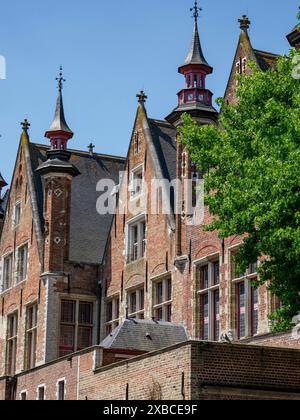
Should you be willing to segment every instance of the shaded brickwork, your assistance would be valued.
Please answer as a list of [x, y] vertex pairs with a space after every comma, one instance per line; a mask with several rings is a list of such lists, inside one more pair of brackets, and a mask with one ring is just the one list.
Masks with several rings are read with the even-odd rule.
[[[124, 400], [128, 394], [129, 400], [219, 400], [300, 399], [300, 384], [299, 380], [300, 362], [300, 351], [238, 344], [223, 344], [192, 341], [140, 356], [108, 351], [99, 347], [95, 347], [17, 376], [14, 391], [15, 399], [21, 399], [21, 394], [26, 391], [28, 399], [37, 399], [39, 385], [45, 387], [45, 398], [49, 400], [58, 399], [57, 386], [59, 381], [65, 380], [65, 400]], [[0, 391], [3, 397], [5, 390], [10, 393], [10, 386], [4, 378], [0, 383]]]

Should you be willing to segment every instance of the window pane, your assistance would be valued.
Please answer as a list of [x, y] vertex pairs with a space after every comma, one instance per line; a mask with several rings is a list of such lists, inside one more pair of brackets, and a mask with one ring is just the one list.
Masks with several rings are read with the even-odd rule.
[[58, 400], [64, 400], [65, 398], [65, 383], [64, 381], [60, 381], [58, 385]]
[[74, 350], [75, 332], [75, 327], [73, 326], [61, 325], [60, 332], [60, 346], [63, 347], [64, 347], [70, 350]]
[[45, 398], [44, 399], [45, 395], [45, 391], [44, 387], [39, 387], [38, 390], [38, 400], [44, 400]]
[[212, 267], [213, 271], [213, 285], [218, 285], [220, 282], [220, 277], [219, 260], [218, 262], [214, 262]]
[[168, 322], [171, 322], [172, 314], [172, 305], [167, 305], [166, 308], [166, 320], [164, 321]]
[[214, 341], [219, 341], [220, 335], [220, 304], [219, 306], [220, 301], [219, 294], [219, 290], [218, 290], [214, 292]]
[[202, 339], [207, 340], [209, 339], [209, 295], [207, 294], [201, 296], [202, 304]]
[[207, 289], [209, 285], [208, 278], [209, 278], [208, 275], [209, 274], [208, 265], [207, 265], [200, 268], [200, 286], [201, 290]]
[[166, 290], [167, 288], [166, 293], [167, 291], [166, 296], [167, 301], [173, 300], [172, 299], [172, 284], [171, 279], [168, 279], [166, 282]]
[[75, 301], [68, 300], [66, 301], [62, 301], [61, 306], [61, 322], [66, 323], [75, 323], [75, 319], [76, 303]]
[[141, 289], [140, 292], [140, 308], [138, 309], [143, 310], [144, 308], [144, 289]]
[[106, 322], [108, 322], [112, 321], [113, 318], [112, 317], [113, 313], [112, 315], [112, 308], [113, 304], [112, 301], [110, 302], [108, 302], [106, 306]]
[[163, 303], [163, 284], [164, 283], [160, 282], [156, 284], [156, 304], [160, 304]]
[[157, 321], [163, 321], [163, 308], [159, 308], [155, 310], [154, 316]]
[[251, 291], [252, 291], [252, 300], [251, 304], [252, 308], [251, 310], [252, 314], [252, 335], [256, 335], [258, 332], [258, 313], [259, 315], [258, 306], [258, 288], [252, 287]]
[[12, 285], [12, 256], [8, 256], [10, 257], [5, 258], [4, 263], [4, 269], [3, 278], [4, 276], [3, 286], [4, 290], [5, 290], [9, 289]]
[[27, 268], [28, 250], [28, 246], [26, 245], [18, 249], [18, 282], [20, 282], [26, 279], [27, 275]]
[[79, 327], [78, 330], [78, 341], [77, 350], [81, 350], [86, 348], [91, 347], [92, 343], [92, 328], [90, 327]]
[[137, 292], [134, 292], [130, 294], [130, 312], [131, 314], [136, 312], [137, 310]]
[[79, 315], [78, 322], [79, 324], [88, 325], [92, 325], [93, 323], [93, 304], [88, 302], [79, 302]]
[[237, 286], [238, 290], [238, 338], [242, 338], [246, 336], [246, 305], [245, 307], [246, 302], [245, 287], [245, 282], [241, 283]]

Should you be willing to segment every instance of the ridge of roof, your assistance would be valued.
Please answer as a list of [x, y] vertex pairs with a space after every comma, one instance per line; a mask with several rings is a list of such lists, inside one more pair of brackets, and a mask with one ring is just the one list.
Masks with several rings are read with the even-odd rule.
[[[119, 156], [106, 154], [103, 154], [95, 152], [94, 151], [93, 156], [97, 157], [101, 157], [105, 159], [120, 160], [126, 160], [126, 157]], [[91, 156], [89, 152], [76, 149], [69, 149], [68, 147], [68, 151], [73, 154], [78, 154], [84, 156]], [[50, 146], [41, 143], [31, 142], [29, 143], [39, 148], [44, 148], [42, 149], [49, 150], [50, 148]]]

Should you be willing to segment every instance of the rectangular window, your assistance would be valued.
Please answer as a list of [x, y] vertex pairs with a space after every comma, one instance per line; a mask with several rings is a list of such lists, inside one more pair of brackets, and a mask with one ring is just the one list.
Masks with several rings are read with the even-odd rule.
[[3, 291], [10, 289], [12, 286], [12, 268], [13, 260], [13, 256], [12, 254], [4, 258], [3, 269]]
[[238, 338], [240, 339], [245, 337], [246, 335], [246, 301], [245, 286], [245, 282], [244, 282], [237, 284], [237, 303], [238, 301], [237, 310], [238, 330]]
[[202, 339], [205, 340], [209, 340], [209, 294], [207, 293], [202, 295], [201, 294], [202, 306]]
[[153, 315], [156, 320], [160, 321], [171, 322], [172, 318], [172, 282], [170, 278], [169, 278], [153, 283], [153, 303], [154, 301], [153, 310]]
[[60, 339], [59, 354], [60, 358], [66, 355], [89, 347], [92, 345], [93, 325], [93, 303], [76, 300], [62, 300], [61, 305]]
[[144, 288], [139, 288], [139, 289], [132, 291], [128, 293], [128, 316], [131, 318], [144, 319]]
[[220, 279], [220, 271], [219, 260], [212, 260], [205, 264], [201, 265], [197, 268], [197, 282], [199, 286], [198, 295], [199, 293], [200, 317], [200, 338], [203, 340], [219, 341], [220, 335], [220, 307], [219, 303], [220, 299], [219, 289]]
[[119, 323], [119, 313], [120, 301], [119, 297], [115, 297], [110, 299], [106, 302], [106, 322], [105, 327], [106, 331], [106, 335], [109, 335], [114, 329], [118, 327]]
[[128, 262], [132, 262], [144, 257], [146, 250], [146, 224], [145, 220], [143, 220], [132, 224], [128, 226]]
[[38, 389], [38, 400], [45, 400], [45, 387], [43, 386], [39, 386]]
[[26, 391], [22, 391], [20, 394], [20, 400], [25, 401], [27, 400], [27, 392]]
[[142, 166], [132, 171], [131, 179], [132, 177], [131, 193], [131, 197], [134, 198], [135, 198], [141, 194], [143, 189], [143, 185], [144, 173], [143, 168]]
[[21, 220], [21, 202], [17, 202], [15, 205], [14, 210], [14, 225], [15, 227], [19, 225]]
[[214, 341], [219, 341], [220, 337], [220, 296], [219, 290], [215, 290], [217, 291], [214, 291], [214, 304], [213, 309], [214, 329], [213, 334], [214, 336]]
[[16, 313], [9, 316], [8, 315], [7, 326], [7, 375], [14, 376], [16, 371], [16, 363], [17, 345], [18, 323], [18, 314]]
[[31, 369], [35, 367], [36, 357], [37, 332], [37, 323], [38, 309], [38, 305], [34, 305], [27, 308], [26, 313], [26, 320], [25, 343], [26, 346], [25, 351], [25, 369]]
[[236, 268], [235, 258], [236, 258], [237, 251], [232, 252], [232, 261], [231, 261], [233, 281], [235, 285], [236, 301], [236, 328], [237, 338], [240, 339], [258, 334], [259, 322], [259, 294], [258, 289], [252, 285], [253, 281], [257, 280], [257, 272], [258, 262], [251, 263], [245, 273], [241, 273]]
[[26, 244], [18, 249], [17, 272], [18, 270], [17, 277], [17, 282], [19, 283], [23, 281], [27, 278], [27, 274], [28, 256], [28, 245]]
[[251, 320], [252, 334], [253, 336], [257, 334], [258, 332], [258, 322], [259, 310], [259, 306], [258, 304], [259, 300], [258, 293], [259, 295], [258, 288], [252, 286], [251, 289], [251, 296], [252, 294], [251, 301]]
[[65, 400], [65, 382], [66, 381], [63, 380], [59, 381], [57, 386], [58, 388], [58, 392], [57, 390], [58, 397], [57, 395], [58, 400]]

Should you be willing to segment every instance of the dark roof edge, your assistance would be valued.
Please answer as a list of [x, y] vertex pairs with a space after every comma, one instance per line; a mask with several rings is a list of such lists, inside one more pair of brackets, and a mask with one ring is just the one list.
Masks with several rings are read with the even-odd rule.
[[[112, 155], [97, 153], [93, 153], [93, 156], [98, 157], [102, 157], [106, 159], [119, 160], [125, 161], [126, 159], [126, 157]], [[68, 147], [68, 151], [73, 154], [78, 154], [86, 156], [91, 156], [89, 152], [79, 150], [75, 149], [69, 149]], [[44, 144], [32, 142], [29, 142], [34, 146], [35, 146], [39, 148], [43, 148], [47, 150], [50, 149], [50, 146]]]

